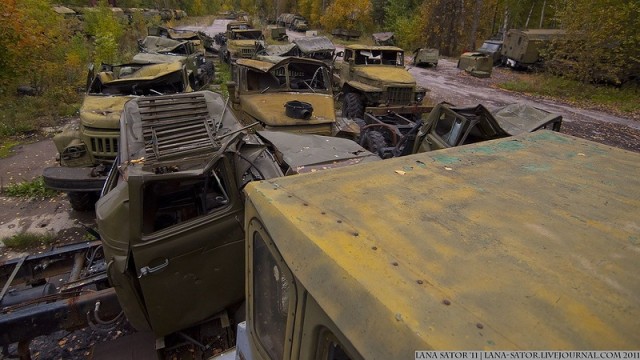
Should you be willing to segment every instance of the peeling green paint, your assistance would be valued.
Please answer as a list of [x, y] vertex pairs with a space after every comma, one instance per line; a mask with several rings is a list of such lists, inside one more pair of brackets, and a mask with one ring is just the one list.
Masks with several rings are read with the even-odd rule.
[[433, 159], [437, 162], [444, 164], [452, 164], [460, 162], [459, 158], [454, 156], [442, 155], [438, 154], [440, 155], [433, 156]]

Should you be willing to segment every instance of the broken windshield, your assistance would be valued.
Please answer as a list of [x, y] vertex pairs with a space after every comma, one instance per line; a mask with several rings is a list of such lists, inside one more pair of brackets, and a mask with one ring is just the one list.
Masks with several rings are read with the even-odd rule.
[[355, 59], [355, 65], [364, 65], [377, 64], [399, 66], [404, 66], [404, 55], [402, 51], [390, 50], [360, 50], [356, 52]]
[[247, 69], [247, 90], [264, 92], [271, 91], [283, 91], [314, 92], [327, 93], [329, 90], [329, 81], [327, 68], [318, 64], [302, 63], [288, 63], [270, 70], [266, 73], [251, 69]]
[[136, 95], [140, 96], [159, 95], [177, 93], [185, 91], [184, 75], [182, 71], [175, 71], [159, 77], [142, 79], [138, 78], [136, 73], [142, 67], [129, 66], [120, 68], [113, 68], [114, 71], [104, 71], [97, 74], [93, 80], [89, 89], [88, 93], [92, 95], [114, 95], [119, 96]]

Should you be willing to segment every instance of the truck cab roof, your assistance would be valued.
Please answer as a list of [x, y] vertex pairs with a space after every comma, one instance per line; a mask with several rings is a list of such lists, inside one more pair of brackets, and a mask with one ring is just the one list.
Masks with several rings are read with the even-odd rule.
[[248, 185], [245, 191], [269, 237], [290, 269], [297, 284], [309, 293], [362, 358], [405, 358], [414, 356], [414, 350], [481, 349], [489, 350], [524, 349], [635, 349], [640, 341], [637, 324], [640, 313], [638, 211], [640, 207], [640, 178], [628, 175], [640, 173], [640, 155], [546, 130], [514, 137], [306, 175], [274, 179]]

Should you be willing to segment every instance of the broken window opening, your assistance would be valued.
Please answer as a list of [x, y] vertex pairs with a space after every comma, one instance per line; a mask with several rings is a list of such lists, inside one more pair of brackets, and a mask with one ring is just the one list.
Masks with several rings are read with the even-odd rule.
[[224, 165], [221, 161], [205, 176], [176, 179], [166, 179], [150, 182], [144, 185], [143, 194], [143, 226], [142, 233], [146, 235], [161, 230], [204, 216], [215, 213], [226, 207], [230, 201], [227, 184], [224, 180]]

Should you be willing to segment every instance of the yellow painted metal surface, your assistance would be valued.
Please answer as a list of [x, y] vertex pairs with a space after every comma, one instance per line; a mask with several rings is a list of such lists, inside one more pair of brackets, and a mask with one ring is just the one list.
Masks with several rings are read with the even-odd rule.
[[541, 132], [389, 160], [248, 184], [248, 197], [293, 273], [365, 359], [413, 358], [413, 350], [442, 349], [640, 349], [640, 165], [640, 155], [548, 131]]
[[[335, 114], [334, 101], [332, 96], [328, 94], [283, 92], [280, 93], [269, 92], [262, 94], [254, 94], [242, 95], [241, 101], [243, 111], [270, 126], [308, 125], [335, 122]], [[285, 103], [292, 100], [296, 100], [309, 103], [313, 106], [313, 112], [309, 119], [297, 119], [286, 116]]]
[[239, 59], [235, 62], [239, 65], [248, 67], [259, 70], [259, 71], [266, 72], [275, 64], [272, 63], [258, 60], [250, 59]]
[[373, 80], [390, 83], [409, 84], [415, 84], [415, 80], [411, 74], [402, 67], [367, 65], [360, 66], [356, 66], [355, 75], [364, 77]]
[[86, 95], [83, 101], [80, 111], [80, 115], [83, 125], [91, 127], [105, 127], [105, 121], [118, 127], [120, 115], [124, 107], [124, 104], [135, 96], [100, 96]]
[[172, 63], [167, 63], [155, 64], [143, 67], [129, 75], [112, 81], [111, 83], [126, 82], [131, 81], [132, 78], [143, 80], [149, 80], [163, 76], [171, 73], [177, 71], [181, 71], [183, 66], [181, 62], [177, 61]]

